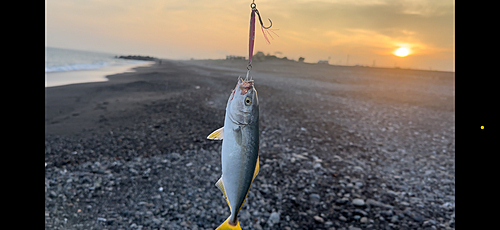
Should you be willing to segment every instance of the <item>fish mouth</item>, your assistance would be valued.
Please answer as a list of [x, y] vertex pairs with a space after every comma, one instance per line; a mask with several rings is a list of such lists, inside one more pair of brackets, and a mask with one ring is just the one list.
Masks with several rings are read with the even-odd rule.
[[237, 88], [239, 85], [239, 87], [241, 91], [241, 95], [245, 95], [249, 90], [253, 88], [254, 82], [253, 80], [244, 80], [240, 77], [238, 80]]

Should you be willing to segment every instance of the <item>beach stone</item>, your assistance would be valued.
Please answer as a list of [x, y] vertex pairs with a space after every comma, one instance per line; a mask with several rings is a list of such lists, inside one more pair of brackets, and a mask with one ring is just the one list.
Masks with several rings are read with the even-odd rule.
[[392, 209], [393, 207], [393, 206], [385, 204], [381, 202], [371, 199], [367, 199], [367, 200], [366, 204], [372, 206], [387, 208]]
[[441, 208], [448, 210], [452, 210], [454, 207], [454, 206], [451, 202], [448, 202], [444, 203], [442, 206], [441, 204]]
[[357, 198], [352, 201], [353, 205], [358, 206], [364, 206], [365, 204], [364, 200], [362, 199]]
[[368, 218], [366, 217], [362, 217], [360, 220], [361, 223], [367, 223], [368, 222]]
[[309, 198], [314, 199], [319, 201], [320, 200], [320, 196], [317, 194], [314, 193], [309, 196], [311, 197]]
[[272, 227], [274, 224], [278, 224], [280, 221], [280, 213], [276, 212], [272, 212], [270, 216], [269, 217], [268, 222], [267, 220], [268, 225]]
[[353, 212], [353, 214], [363, 216], [367, 216], [368, 214], [368, 213], [364, 211], [359, 209], [355, 209]]
[[324, 219], [322, 217], [318, 216], [314, 216], [313, 219], [318, 222], [320, 223], [324, 223]]
[[348, 199], [338, 199], [334, 202], [338, 205], [343, 205], [347, 203], [348, 201]]
[[161, 220], [160, 220], [156, 218], [152, 218], [153, 223], [157, 224], [157, 225], [161, 224]]
[[423, 216], [419, 214], [415, 213], [411, 213], [413, 214], [411, 216], [414, 221], [419, 222], [423, 222], [425, 220]]
[[347, 222], [347, 218], [343, 216], [340, 216], [339, 219], [340, 220], [345, 222], [346, 220]]

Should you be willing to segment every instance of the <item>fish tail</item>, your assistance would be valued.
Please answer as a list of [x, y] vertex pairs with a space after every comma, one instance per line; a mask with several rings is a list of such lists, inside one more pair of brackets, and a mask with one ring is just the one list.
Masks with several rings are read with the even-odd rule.
[[231, 216], [227, 218], [226, 221], [225, 221], [215, 230], [241, 230], [241, 228], [238, 220], [236, 218], [236, 225], [232, 226], [234, 225], [229, 224], [229, 219], [230, 221]]

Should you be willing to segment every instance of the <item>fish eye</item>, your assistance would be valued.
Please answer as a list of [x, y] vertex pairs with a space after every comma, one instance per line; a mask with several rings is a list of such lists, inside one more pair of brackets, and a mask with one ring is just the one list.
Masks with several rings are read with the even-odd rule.
[[246, 97], [245, 100], [245, 105], [248, 105], [246, 106], [251, 105], [251, 99], [248, 97]]

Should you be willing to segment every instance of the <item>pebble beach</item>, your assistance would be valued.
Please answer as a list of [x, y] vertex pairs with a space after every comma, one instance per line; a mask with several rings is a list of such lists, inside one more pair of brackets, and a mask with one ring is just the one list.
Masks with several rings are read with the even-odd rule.
[[[238, 218], [242, 229], [310, 229], [345, 230], [368, 229], [455, 229], [455, 72], [450, 72], [302, 63], [289, 60], [254, 61], [251, 74], [258, 92], [260, 108], [260, 171], [253, 183]], [[135, 71], [106, 76], [109, 81], [46, 87], [45, 92], [45, 229], [215, 229], [231, 214], [223, 195], [214, 185], [221, 175], [220, 141], [206, 140], [209, 133], [223, 126], [226, 102], [239, 77], [245, 77], [247, 61], [242, 60], [163, 60], [147, 67], [137, 67]]]

